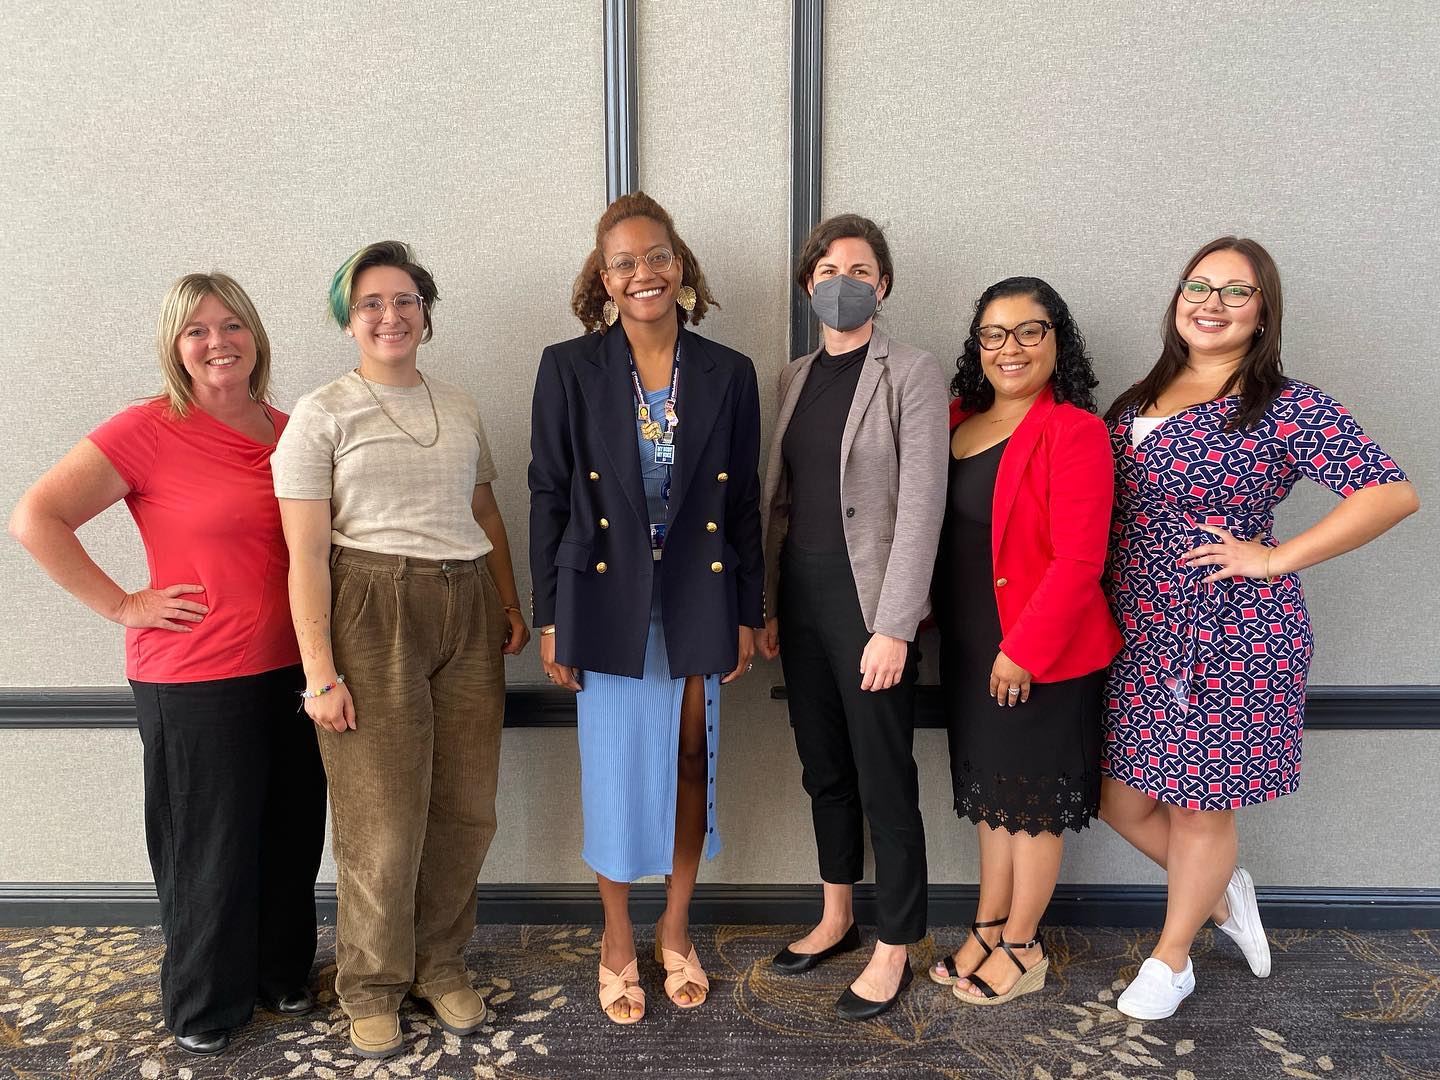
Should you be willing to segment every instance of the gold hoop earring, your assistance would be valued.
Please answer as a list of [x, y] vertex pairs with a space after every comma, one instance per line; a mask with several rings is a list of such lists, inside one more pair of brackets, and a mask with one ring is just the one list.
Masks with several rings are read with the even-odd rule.
[[612, 326], [617, 321], [619, 314], [618, 307], [612, 298], [605, 302], [602, 308], [602, 318], [606, 326]]
[[676, 301], [677, 305], [687, 312], [693, 312], [697, 301], [697, 295], [695, 290], [690, 286], [684, 284], [677, 292]]

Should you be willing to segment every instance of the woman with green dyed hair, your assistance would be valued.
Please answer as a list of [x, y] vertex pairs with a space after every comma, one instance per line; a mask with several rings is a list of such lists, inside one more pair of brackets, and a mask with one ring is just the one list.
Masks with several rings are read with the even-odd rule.
[[459, 386], [428, 377], [417, 368], [417, 350], [433, 334], [432, 311], [439, 298], [433, 278], [403, 243], [368, 244], [344, 263], [331, 282], [330, 313], [359, 349], [357, 367], [301, 399], [275, 457], [275, 484], [291, 556], [290, 599], [305, 672], [305, 709], [315, 723], [330, 785], [333, 844], [338, 870], [337, 997], [351, 1020], [350, 1048], [365, 1058], [389, 1057], [403, 1050], [398, 1011], [407, 992], [428, 1003], [444, 1029], [463, 1036], [485, 1021], [486, 1007], [471, 985], [463, 954], [474, 927], [477, 878], [496, 827], [495, 798], [505, 691], [503, 655], [520, 653], [530, 636], [518, 603], [506, 530], [490, 484], [497, 478], [476, 400]]

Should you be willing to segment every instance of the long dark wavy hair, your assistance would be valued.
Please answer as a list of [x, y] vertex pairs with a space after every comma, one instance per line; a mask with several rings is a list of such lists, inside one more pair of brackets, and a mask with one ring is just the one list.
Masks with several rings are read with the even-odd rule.
[[1116, 398], [1104, 417], [1112, 424], [1132, 405], [1138, 413], [1151, 406], [1185, 367], [1188, 360], [1188, 348], [1175, 326], [1175, 312], [1179, 301], [1180, 285], [1206, 256], [1216, 251], [1231, 250], [1247, 257], [1254, 271], [1261, 304], [1258, 331], [1249, 350], [1217, 395], [1222, 398], [1238, 390], [1241, 405], [1227, 425], [1227, 431], [1255, 426], [1285, 385], [1281, 356], [1281, 331], [1283, 299], [1278, 268], [1267, 250], [1255, 240], [1225, 235], [1201, 247], [1185, 265], [1162, 319], [1162, 353], [1147, 375]]
[[993, 284], [983, 292], [975, 304], [974, 315], [962, 353], [956, 362], [956, 373], [949, 387], [967, 413], [988, 409], [994, 403], [994, 389], [984, 375], [977, 335], [983, 314], [992, 300], [1027, 295], [1044, 308], [1056, 340], [1056, 365], [1052, 382], [1055, 401], [1074, 405], [1092, 413], [1097, 410], [1092, 390], [1098, 385], [1084, 339], [1066, 303], [1048, 283], [1036, 277], [1014, 276]]

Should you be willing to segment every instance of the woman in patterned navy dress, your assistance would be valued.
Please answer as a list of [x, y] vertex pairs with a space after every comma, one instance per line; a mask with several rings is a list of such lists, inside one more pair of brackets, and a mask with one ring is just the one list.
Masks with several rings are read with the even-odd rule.
[[[1108, 588], [1124, 642], [1107, 684], [1101, 816], [1136, 848], [1167, 869], [1169, 894], [1165, 926], [1155, 948], [1116, 1006], [1139, 1020], [1171, 1016], [1196, 985], [1188, 951], [1208, 917], [1238, 942], [1256, 976], [1269, 975], [1270, 959], [1249, 874], [1236, 866], [1235, 809], [1283, 796], [1298, 787], [1306, 678], [1314, 643], [1297, 571], [1362, 546], [1418, 508], [1418, 497], [1405, 475], [1338, 402], [1310, 385], [1283, 377], [1280, 353], [1282, 301], [1278, 271], [1266, 250], [1253, 240], [1225, 237], [1207, 244], [1187, 263], [1167, 314], [1162, 355], [1148, 375], [1120, 396], [1107, 413], [1118, 469]], [[1317, 524], [1281, 544], [1272, 535], [1275, 507], [1302, 476], [1340, 493], [1344, 500]]]

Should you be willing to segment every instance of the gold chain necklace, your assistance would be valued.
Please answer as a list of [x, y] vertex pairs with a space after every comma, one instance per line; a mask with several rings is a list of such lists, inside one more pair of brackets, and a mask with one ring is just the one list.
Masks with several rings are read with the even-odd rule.
[[437, 443], [440, 431], [438, 419], [438, 414], [428, 382], [421, 373], [417, 373], [426, 389], [432, 411], [432, 417], [435, 429], [434, 437], [427, 443], [422, 442], [399, 424], [382, 403], [369, 383], [357, 368], [355, 372], [365, 386], [370, 395], [379, 409], [392, 424], [418, 446], [422, 448], [431, 448]]

